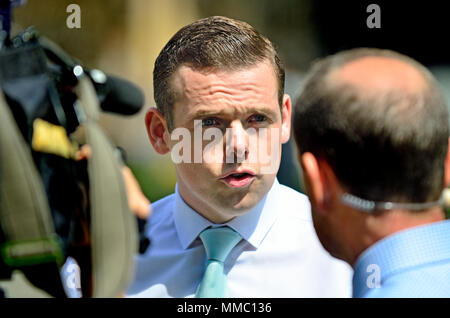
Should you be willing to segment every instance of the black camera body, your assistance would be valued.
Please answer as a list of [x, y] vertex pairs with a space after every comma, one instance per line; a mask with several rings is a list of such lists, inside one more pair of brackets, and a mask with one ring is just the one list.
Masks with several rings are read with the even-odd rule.
[[[0, 102], [8, 106], [1, 109], [10, 115], [11, 130], [3, 130], [5, 138], [0, 139], [0, 167], [0, 279], [10, 279], [13, 270], [20, 269], [32, 284], [56, 297], [66, 297], [60, 273], [61, 267], [68, 256], [74, 257], [81, 269], [81, 286], [83, 297], [110, 297], [116, 295], [130, 277], [132, 269], [132, 256], [137, 250], [137, 221], [128, 209], [124, 187], [117, 168], [120, 160], [115, 155], [110, 144], [95, 122], [95, 108], [126, 115], [133, 114], [140, 110], [144, 101], [142, 92], [130, 82], [111, 76], [95, 76], [53, 43], [37, 34], [34, 28], [29, 28], [10, 40], [8, 31], [0, 30]], [[27, 183], [27, 176], [22, 177], [22, 183], [16, 182], [6, 162], [17, 163], [10, 156], [10, 149], [26, 158], [24, 168], [37, 172], [32, 185]], [[21, 211], [25, 210], [20, 195], [11, 198], [5, 195], [14, 186], [28, 189], [28, 197], [37, 198], [43, 208], [39, 213], [31, 212], [20, 215], [14, 213], [15, 207]], [[73, 138], [74, 132], [85, 125], [87, 132], [87, 143], [94, 148], [92, 160], [76, 159], [81, 143]], [[140, 220], [139, 227], [141, 234], [141, 252], [148, 246], [143, 236], [144, 221]], [[118, 284], [107, 282], [105, 275], [117, 276]], [[41, 228], [44, 234], [35, 234], [32, 223]], [[6, 135], [17, 130], [14, 143]], [[108, 206], [110, 199], [119, 200], [116, 204]], [[41, 189], [40, 196], [34, 188], [37, 184]], [[105, 270], [106, 263], [115, 268]], [[27, 206], [33, 211], [34, 201]], [[81, 74], [73, 71], [81, 68]], [[91, 104], [91, 110], [84, 104]]]

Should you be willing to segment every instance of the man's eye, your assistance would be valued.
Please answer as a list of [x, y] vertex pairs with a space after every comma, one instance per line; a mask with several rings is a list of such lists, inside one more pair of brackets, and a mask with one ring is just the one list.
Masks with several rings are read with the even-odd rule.
[[249, 119], [249, 122], [253, 123], [257, 123], [266, 121], [266, 116], [258, 114], [254, 114], [256, 115], [252, 115]]
[[219, 120], [215, 118], [207, 118], [202, 120], [202, 126], [205, 127], [216, 126], [220, 124]]

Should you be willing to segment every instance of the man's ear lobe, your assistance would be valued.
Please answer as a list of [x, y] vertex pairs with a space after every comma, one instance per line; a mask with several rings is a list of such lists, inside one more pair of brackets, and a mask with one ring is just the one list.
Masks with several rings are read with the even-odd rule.
[[158, 109], [153, 107], [148, 110], [145, 119], [145, 123], [149, 139], [154, 148], [156, 152], [160, 154], [167, 154], [170, 150], [164, 135], [168, 134], [168, 130], [166, 121], [164, 117]]
[[331, 208], [337, 202], [338, 198], [342, 192], [342, 187], [334, 171], [330, 165], [326, 160], [320, 160], [319, 164], [322, 180], [324, 184], [324, 201], [327, 206]]
[[289, 96], [290, 95], [284, 94], [283, 98], [282, 117], [282, 121], [281, 142], [285, 143], [289, 141], [291, 128], [291, 119], [292, 109], [291, 100]]
[[311, 201], [315, 206], [318, 212], [326, 213], [332, 209], [336, 202], [337, 196], [340, 192], [340, 186], [333, 170], [327, 161], [315, 157], [312, 153], [306, 152], [301, 157], [301, 161], [305, 175], [306, 176], [309, 188], [309, 196]]
[[316, 157], [310, 152], [307, 152], [301, 155], [301, 163], [303, 168], [304, 176], [307, 185], [306, 187], [308, 196], [311, 202], [316, 208], [317, 211], [323, 211], [325, 194], [324, 191], [324, 185], [320, 170], [319, 163]]

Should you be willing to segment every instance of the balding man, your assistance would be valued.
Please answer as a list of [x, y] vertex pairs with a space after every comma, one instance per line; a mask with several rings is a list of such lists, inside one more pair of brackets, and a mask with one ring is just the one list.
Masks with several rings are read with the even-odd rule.
[[431, 73], [414, 60], [392, 51], [375, 49], [355, 49], [342, 52], [319, 61], [312, 69], [295, 107], [294, 130], [307, 191], [312, 207], [314, 225], [322, 245], [334, 256], [345, 261], [354, 267], [353, 297], [450, 297], [450, 220], [446, 220], [442, 204], [442, 191], [450, 182], [449, 130], [447, 108], [443, 95]]

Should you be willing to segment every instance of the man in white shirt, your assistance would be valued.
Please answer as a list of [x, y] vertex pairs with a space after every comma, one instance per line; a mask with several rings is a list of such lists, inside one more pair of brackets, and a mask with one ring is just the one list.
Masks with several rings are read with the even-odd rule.
[[291, 103], [289, 96], [284, 93], [284, 70], [271, 42], [246, 23], [223, 17], [211, 17], [194, 22], [178, 31], [162, 50], [155, 63], [154, 76], [154, 91], [157, 108], [150, 109], [145, 117], [149, 138], [155, 150], [161, 154], [171, 153], [175, 165], [177, 180], [175, 193], [153, 204], [153, 213], [148, 225], [148, 235], [152, 243], [146, 253], [138, 257], [136, 276], [127, 293], [131, 297], [202, 297], [198, 292], [199, 285], [206, 279], [205, 269], [212, 259], [203, 236], [198, 236], [209, 228], [226, 227], [240, 236], [223, 261], [214, 260], [223, 271], [226, 281], [226, 295], [233, 297], [349, 297], [351, 293], [351, 270], [348, 265], [330, 256], [321, 246], [314, 232], [307, 197], [278, 183], [276, 176], [281, 156], [281, 145], [290, 139]]

